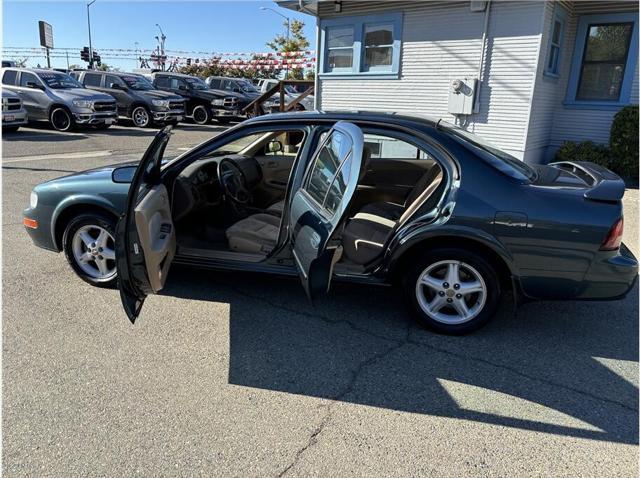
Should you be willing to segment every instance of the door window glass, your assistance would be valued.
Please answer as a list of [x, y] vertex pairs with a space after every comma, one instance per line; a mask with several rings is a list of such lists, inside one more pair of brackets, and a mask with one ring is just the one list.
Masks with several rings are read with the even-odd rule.
[[15, 85], [16, 83], [17, 72], [14, 70], [8, 70], [3, 73], [2, 83], [6, 85]]
[[210, 82], [210, 88], [215, 89], [220, 89], [221, 80], [217, 79], [211, 79]]
[[35, 75], [31, 73], [22, 71], [20, 81], [20, 86], [26, 87], [28, 83], [32, 83], [39, 84], [38, 80], [37, 80]]
[[371, 159], [432, 159], [428, 154], [418, 147], [399, 139], [393, 137], [368, 133], [364, 133], [364, 147], [370, 154]]
[[182, 86], [186, 87], [186, 83], [180, 79], [176, 78], [171, 78], [170, 81], [170, 88], [173, 89], [178, 90], [180, 86]]
[[83, 84], [84, 82], [85, 86], [90, 86], [99, 87], [101, 84], [102, 75], [90, 73], [86, 73], [84, 77]]
[[124, 84], [120, 78], [114, 75], [106, 75], [105, 81], [105, 85], [107, 88], [111, 88], [113, 83], [121, 87], [124, 87]]
[[169, 86], [169, 80], [167, 77], [163, 76], [159, 76], [155, 78], [155, 85], [159, 88], [168, 88]]

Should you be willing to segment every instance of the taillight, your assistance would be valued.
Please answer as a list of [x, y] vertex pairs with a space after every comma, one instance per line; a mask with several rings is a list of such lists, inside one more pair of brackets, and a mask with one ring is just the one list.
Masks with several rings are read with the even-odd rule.
[[617, 250], [621, 245], [624, 226], [623, 218], [620, 218], [611, 228], [608, 233], [600, 248], [600, 250], [608, 251]]

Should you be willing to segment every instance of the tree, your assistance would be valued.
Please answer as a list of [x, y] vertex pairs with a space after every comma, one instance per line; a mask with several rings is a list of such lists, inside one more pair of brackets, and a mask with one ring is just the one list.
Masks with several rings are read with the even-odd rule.
[[[304, 30], [305, 22], [298, 20], [294, 20], [290, 22], [290, 32], [289, 39], [285, 36], [281, 34], [277, 35], [273, 40], [267, 43], [268, 47], [278, 52], [295, 52], [307, 50], [310, 44], [304, 34]], [[287, 74], [285, 75], [285, 79], [303, 79], [304, 75], [304, 68], [295, 65], [291, 65], [287, 70]], [[284, 24], [286, 28], [286, 21]]]

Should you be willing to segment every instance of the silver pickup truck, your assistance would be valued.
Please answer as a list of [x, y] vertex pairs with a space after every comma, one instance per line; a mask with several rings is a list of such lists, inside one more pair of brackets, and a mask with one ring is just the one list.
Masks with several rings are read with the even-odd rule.
[[3, 89], [2, 92], [2, 131], [4, 132], [17, 131], [19, 127], [26, 124], [28, 120], [26, 111], [19, 96], [13, 92]]
[[74, 129], [76, 125], [88, 125], [106, 129], [117, 121], [117, 109], [115, 99], [110, 95], [87, 89], [76, 80], [65, 73], [44, 69], [7, 68], [3, 70], [2, 81], [3, 89], [16, 93], [22, 101], [27, 111], [30, 120], [48, 120], [57, 131], [68, 131]]

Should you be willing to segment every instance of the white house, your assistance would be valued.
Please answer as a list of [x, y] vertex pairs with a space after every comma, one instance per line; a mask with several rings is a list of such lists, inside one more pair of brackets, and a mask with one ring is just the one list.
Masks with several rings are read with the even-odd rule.
[[316, 108], [324, 110], [377, 110], [434, 116], [457, 122], [519, 158], [532, 162], [548, 162], [561, 142], [590, 140], [607, 144], [613, 115], [624, 105], [638, 104], [638, 1], [425, 1], [288, 0], [277, 2], [280, 6], [309, 13], [317, 17], [318, 45], [316, 96]]

